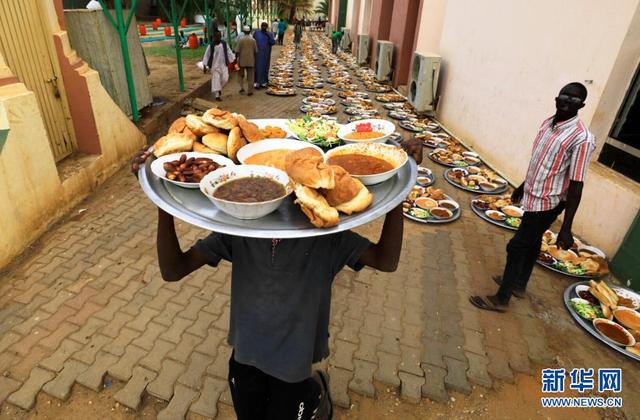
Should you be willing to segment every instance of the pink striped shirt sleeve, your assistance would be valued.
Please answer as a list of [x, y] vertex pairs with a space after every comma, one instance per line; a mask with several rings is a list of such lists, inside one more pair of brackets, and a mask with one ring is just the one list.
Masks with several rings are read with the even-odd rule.
[[588, 136], [585, 141], [573, 147], [570, 166], [570, 180], [579, 182], [583, 182], [587, 171], [590, 156], [594, 148]]

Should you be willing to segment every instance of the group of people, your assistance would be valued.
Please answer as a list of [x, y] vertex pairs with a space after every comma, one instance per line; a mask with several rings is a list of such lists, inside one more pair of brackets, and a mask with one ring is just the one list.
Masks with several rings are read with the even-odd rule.
[[[260, 29], [252, 34], [250, 26], [244, 26], [241, 34], [234, 39], [235, 46], [228, 45], [222, 38], [222, 34], [219, 30], [214, 31], [212, 43], [207, 47], [202, 63], [204, 71], [210, 71], [212, 77], [211, 90], [216, 100], [221, 101], [221, 91], [228, 81], [230, 72], [237, 70], [241, 94], [253, 95], [254, 89], [267, 88], [272, 46], [278, 42], [281, 46], [288, 26], [285, 20], [275, 20], [270, 33], [268, 22], [262, 22]], [[302, 37], [303, 26], [301, 21], [297, 21], [294, 30], [294, 43], [299, 47]], [[247, 89], [243, 88], [246, 82]]]

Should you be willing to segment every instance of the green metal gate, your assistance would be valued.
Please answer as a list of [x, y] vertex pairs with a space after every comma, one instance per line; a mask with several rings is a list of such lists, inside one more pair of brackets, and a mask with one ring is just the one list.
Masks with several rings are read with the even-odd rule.
[[339, 6], [338, 25], [337, 30], [339, 30], [345, 27], [346, 21], [347, 8], [348, 4], [348, 0], [339, 0], [340, 2]]

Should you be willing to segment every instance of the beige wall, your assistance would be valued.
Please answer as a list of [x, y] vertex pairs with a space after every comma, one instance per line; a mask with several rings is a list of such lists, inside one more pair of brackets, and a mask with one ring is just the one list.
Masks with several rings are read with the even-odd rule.
[[361, 0], [358, 11], [359, 16], [358, 23], [357, 34], [369, 34], [371, 12], [371, 8], [372, 0]]
[[447, 0], [423, 0], [421, 7], [421, 15], [418, 21], [416, 45], [415, 50], [420, 53], [426, 53], [431, 52], [438, 53], [441, 33], [444, 22]]
[[[581, 111], [581, 117], [596, 134], [599, 148], [603, 141], [637, 64], [640, 39], [637, 29], [629, 31], [632, 20], [637, 28], [638, 0], [619, 0], [613, 8], [609, 2], [597, 0], [581, 0], [522, 2], [499, 0], [446, 2], [441, 35], [435, 30], [437, 24], [429, 13], [430, 8], [441, 12], [442, 1], [425, 0], [422, 11], [423, 20], [417, 50], [434, 50], [443, 56], [443, 68], [440, 85], [442, 98], [438, 110], [439, 118], [457, 135], [475, 148], [515, 183], [521, 183], [529, 161], [532, 141], [542, 120], [554, 113], [554, 96], [566, 82], [577, 81], [586, 83], [589, 93], [586, 107]], [[616, 250], [638, 208], [640, 197], [636, 183], [629, 182], [592, 162], [582, 205], [574, 229], [611, 254]], [[602, 206], [602, 199], [610, 190], [615, 201], [606, 206]], [[601, 100], [607, 105], [599, 107]]]

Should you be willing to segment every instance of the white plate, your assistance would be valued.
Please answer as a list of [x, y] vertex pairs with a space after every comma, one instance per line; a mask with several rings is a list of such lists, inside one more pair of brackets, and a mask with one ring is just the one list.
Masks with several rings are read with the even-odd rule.
[[221, 165], [226, 166], [236, 166], [231, 160], [224, 156], [216, 154], [212, 154], [196, 152], [181, 152], [163, 156], [153, 161], [150, 168], [154, 175], [166, 181], [184, 188], [196, 189], [200, 187], [198, 182], [180, 182], [166, 178], [166, 172], [163, 167], [163, 163], [178, 160], [183, 154], [187, 156], [187, 159], [192, 157], [197, 158], [203, 157], [208, 158]]
[[312, 148], [318, 151], [324, 159], [324, 154], [321, 148], [310, 143], [292, 139], [267, 139], [260, 141], [247, 144], [240, 149], [237, 154], [237, 158], [240, 163], [244, 163], [248, 158], [256, 154], [272, 150], [286, 149], [287, 150], [297, 150], [305, 148]]

